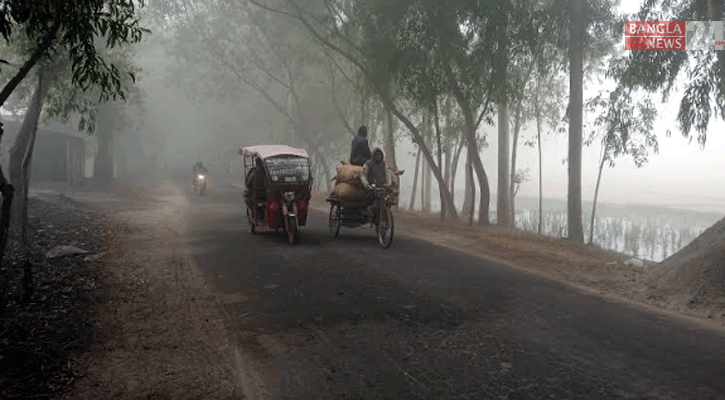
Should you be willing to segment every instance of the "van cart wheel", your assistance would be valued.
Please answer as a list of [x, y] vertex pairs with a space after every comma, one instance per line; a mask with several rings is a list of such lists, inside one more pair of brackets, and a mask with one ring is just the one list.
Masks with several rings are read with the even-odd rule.
[[389, 248], [392, 243], [393, 238], [394, 234], [394, 222], [392, 210], [388, 207], [383, 207], [380, 212], [378, 217], [378, 221], [376, 229], [377, 237], [379, 244], [385, 249]]
[[341, 224], [341, 209], [337, 203], [331, 203], [330, 213], [328, 221], [329, 227], [329, 234], [334, 238], [338, 238]]
[[252, 212], [248, 207], [247, 209], [247, 213], [248, 223], [250, 227], [250, 231], [253, 235], [255, 233], [256, 229], [256, 227], [251, 217], [252, 216], [251, 212]]

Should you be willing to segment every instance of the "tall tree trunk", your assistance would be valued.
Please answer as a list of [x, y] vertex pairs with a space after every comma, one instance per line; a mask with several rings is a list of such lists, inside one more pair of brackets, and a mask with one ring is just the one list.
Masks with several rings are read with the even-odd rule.
[[[423, 177], [422, 196], [421, 200], [422, 204], [422, 208], [424, 212], [431, 212], [431, 179], [432, 171], [428, 164], [424, 162]], [[431, 122], [431, 113], [426, 110], [424, 118], [424, 133], [424, 139], [427, 147], [431, 141], [432, 131]]]
[[512, 143], [509, 193], [510, 195], [509, 205], [510, 211], [510, 221], [512, 226], [516, 228], [515, 196], [521, 182], [516, 182], [517, 166], [517, 155], [518, 141], [523, 122], [523, 104], [525, 100], [525, 92], [526, 86], [530, 78], [536, 60], [535, 58], [527, 68], [517, 94], [516, 104], [514, 114], [514, 129]]
[[597, 179], [595, 188], [590, 225], [589, 239], [589, 243], [592, 244], [593, 242], [593, 236], [595, 225], [595, 218], [596, 208], [601, 179], [604, 166], [608, 153], [608, 144], [605, 142], [599, 166]]
[[417, 152], [416, 159], [415, 167], [413, 184], [411, 194], [411, 198], [409, 208], [410, 210], [414, 210], [415, 208], [416, 193], [418, 180], [419, 172], [421, 165], [421, 152], [420, 147]]
[[571, 0], [570, 50], [570, 116], [568, 162], [568, 203], [567, 207], [568, 217], [568, 236], [573, 242], [584, 243], [582, 220], [581, 187], [583, 112], [583, 57], [584, 16], [584, 0]]
[[456, 178], [459, 166], [459, 159], [465, 144], [465, 140], [466, 139], [462, 138], [454, 155], [453, 160], [451, 164], [451, 169], [450, 190], [452, 196], [455, 196], [455, 190], [456, 182]]
[[512, 142], [511, 159], [511, 163], [509, 193], [509, 219], [511, 226], [516, 227], [515, 210], [515, 196], [517, 191], [518, 185], [516, 181], [516, 172], [517, 150], [517, 146], [520, 126], [519, 124], [520, 120], [517, 113], [514, 124], [514, 132]]
[[[395, 105], [395, 104], [384, 91], [379, 91], [378, 93], [381, 97], [386, 107], [390, 109], [396, 117], [403, 123], [413, 136], [415, 142], [419, 144], [424, 158], [429, 165], [431, 165], [432, 173], [438, 183], [442, 184], [443, 178], [440, 168], [436, 165], [432, 155], [422, 138], [419, 131], [412, 122], [399, 111]], [[448, 212], [456, 219], [458, 214], [452, 199], [450, 192], [446, 189], [444, 194], [445, 200], [445, 206], [448, 207]]]
[[[11, 220], [11, 212], [15, 188], [6, 178], [3, 172], [1, 163], [0, 166], [0, 193], [2, 196], [2, 204], [0, 207], [0, 265], [2, 265], [7, 244], [7, 240], [9, 235], [9, 231]], [[4, 134], [4, 130], [2, 122], [0, 120], [0, 143]], [[0, 287], [0, 291], [4, 291], [6, 282], [2, 282], [3, 287]], [[0, 298], [0, 302], [5, 303], [6, 298]], [[6, 295], [5, 291], [2, 295]]]
[[507, 100], [503, 94], [499, 103], [498, 116], [498, 173], [497, 206], [497, 224], [506, 227], [510, 226], [509, 188], [511, 183], [509, 181], [509, 121]]
[[397, 170], [395, 147], [394, 123], [392, 114], [389, 110], [385, 109], [386, 114], [387, 118], [387, 131], [385, 135], [385, 158], [387, 165], [396, 170]]
[[358, 87], [362, 88], [361, 89], [359, 95], [360, 93], [360, 116], [361, 120], [360, 124], [362, 125], [366, 125], [367, 123], [366, 106], [366, 99], [367, 97], [365, 87], [359, 84], [358, 82]]
[[[446, 186], [450, 188], [451, 187], [450, 183], [451, 173], [451, 153], [450, 142], [446, 140], [444, 147], [444, 162], [445, 166], [444, 179]], [[439, 189], [440, 199], [439, 199], [441, 206], [441, 212], [442, 218], [446, 217], [445, 216], [445, 209], [442, 205], [444, 204], [443, 191]]]
[[476, 129], [477, 127], [472, 108], [470, 102], [464, 93], [459, 83], [456, 79], [449, 59], [445, 56], [443, 48], [443, 21], [439, 21], [440, 29], [437, 35], [437, 43], [436, 48], [438, 56], [458, 104], [461, 108], [464, 116], [467, 141], [469, 148], [469, 156], [478, 177], [481, 190], [481, 194], [479, 208], [479, 217], [478, 221], [479, 225], [485, 225], [489, 224], [490, 189], [487, 175], [479, 154], [478, 149]]
[[32, 159], [32, 153], [37, 133], [38, 124], [43, 107], [44, 85], [42, 73], [38, 74], [38, 81], [15, 142], [11, 150], [9, 167], [10, 169], [11, 181], [15, 183], [17, 197], [14, 202], [12, 222], [17, 226], [20, 232], [22, 246], [27, 250], [28, 241], [27, 228], [27, 207], [30, 172], [30, 163]]
[[[473, 177], [474, 176], [473, 171], [473, 159], [475, 156], [473, 150], [469, 148], [469, 159], [467, 165], [468, 172], [470, 179], [471, 206], [470, 213], [468, 216], [468, 224], [473, 225], [475, 213], [475, 209], [473, 205], [475, 204], [476, 190], [475, 183]], [[479, 207], [479, 218], [482, 212]], [[483, 187], [482, 190], [483, 193]]]
[[541, 131], [541, 117], [538, 103], [539, 102], [535, 101], [537, 131], [538, 160], [539, 190], [539, 209], [538, 232], [540, 235], [542, 231], [543, 217], [543, 184], [542, 161], [542, 154]]
[[467, 148], [466, 160], [464, 164], [464, 179], [465, 183], [464, 192], [464, 200], [462, 209], [462, 213], [466, 219], [473, 213], [473, 204], [475, 195], [474, 192], [475, 188], [473, 188], [475, 185], [473, 178], [471, 166], [471, 159], [470, 150]]
[[[438, 165], [444, 168], [443, 157], [443, 153], [441, 135], [439, 116], [437, 97], [434, 101], [434, 110], [433, 110], [435, 130], [436, 143], [438, 152]], [[443, 199], [442, 194], [448, 182], [443, 182], [443, 184], [439, 184], [439, 195], [441, 202], [440, 216], [441, 220], [445, 220], [445, 210], [442, 206], [443, 202], [442, 201]], [[444, 181], [445, 181], [445, 175], [447, 174], [447, 170], [444, 174]]]

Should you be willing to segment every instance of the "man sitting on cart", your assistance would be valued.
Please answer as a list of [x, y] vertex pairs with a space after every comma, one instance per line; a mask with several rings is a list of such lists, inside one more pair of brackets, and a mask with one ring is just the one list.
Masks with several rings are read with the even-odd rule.
[[370, 189], [373, 185], [380, 187], [383, 185], [388, 183], [387, 173], [388, 169], [384, 157], [383, 151], [379, 148], [375, 148], [372, 152], [372, 158], [363, 165], [363, 171], [360, 177], [363, 184], [368, 191], [367, 200], [368, 204], [367, 208], [367, 212], [370, 216], [375, 215], [376, 207], [374, 200], [374, 195]]
[[358, 134], [353, 140], [351, 144], [350, 164], [358, 166], [363, 166], [372, 157], [369, 146], [367, 138], [367, 127], [363, 124], [358, 130]]
[[248, 207], [255, 212], [256, 219], [263, 219], [264, 217], [262, 211], [257, 204], [265, 202], [265, 182], [266, 178], [263, 161], [259, 158], [256, 158], [255, 162], [255, 166], [251, 168], [246, 178], [245, 187], [246, 185], [245, 196]]

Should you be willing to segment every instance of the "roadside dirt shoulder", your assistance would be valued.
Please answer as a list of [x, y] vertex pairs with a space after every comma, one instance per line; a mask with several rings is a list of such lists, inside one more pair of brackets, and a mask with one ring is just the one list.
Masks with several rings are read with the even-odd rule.
[[118, 209], [124, 206], [105, 195], [95, 196], [91, 193], [66, 194], [81, 202], [115, 210], [105, 229], [114, 233], [104, 243], [105, 253], [98, 267], [105, 294], [96, 323], [96, 340], [90, 351], [84, 354], [78, 362], [82, 377], [64, 397], [77, 399], [112, 398], [126, 399], [149, 398], [158, 399], [243, 398], [245, 394], [241, 375], [235, 359], [235, 350], [226, 337], [219, 301], [195, 268], [186, 251], [183, 222], [178, 217], [184, 197], [174, 193], [173, 186], [165, 186], [166, 194], [135, 205], [132, 209]]
[[[485, 227], [469, 226], [462, 222], [440, 221], [440, 217], [426, 213], [398, 209], [395, 213], [395, 232], [419, 238], [428, 242], [511, 267], [523, 271], [564, 283], [581, 291], [604, 296], [611, 299], [690, 321], [707, 327], [725, 331], [725, 304], [716, 304], [705, 307], [693, 305], [684, 298], [655, 296], [651, 295], [645, 279], [646, 268], [657, 268], [649, 262], [642, 267], [625, 265], [626, 257], [592, 246], [584, 245], [523, 231], [489, 226]], [[329, 204], [325, 202], [326, 194], [318, 194], [313, 197], [311, 206], [325, 213], [329, 212]]]

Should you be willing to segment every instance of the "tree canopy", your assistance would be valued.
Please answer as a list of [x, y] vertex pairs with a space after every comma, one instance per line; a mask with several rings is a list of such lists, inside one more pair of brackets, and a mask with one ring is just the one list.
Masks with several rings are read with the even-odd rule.
[[[23, 58], [22, 65], [14, 76], [5, 85], [0, 92], [0, 104], [4, 104], [10, 95], [29, 72], [44, 56], [54, 56], [59, 54], [67, 56], [72, 75], [71, 82], [83, 92], [93, 87], [99, 88], [99, 100], [116, 99], [125, 99], [123, 72], [116, 63], [103, 57], [99, 39], [105, 39], [105, 47], [112, 49], [120, 45], [139, 42], [148, 30], [140, 26], [136, 4], [143, 6], [143, 0], [77, 0], [73, 1], [59, 0], [6, 0], [0, 12], [0, 32], [7, 43], [17, 39], [21, 33], [32, 46], [28, 46], [26, 53], [17, 55]], [[135, 80], [134, 71], [125, 71], [131, 79]]]

